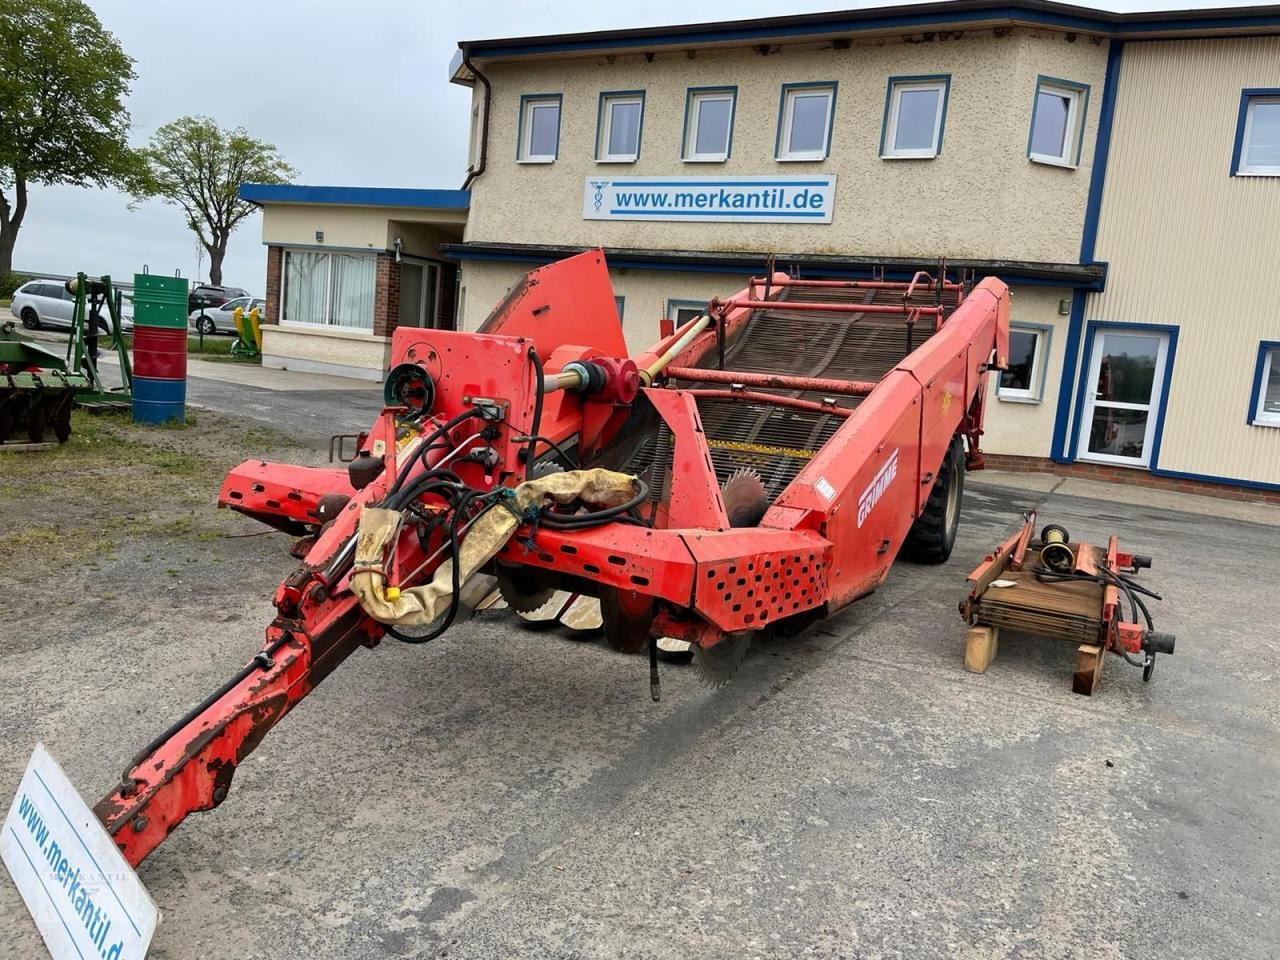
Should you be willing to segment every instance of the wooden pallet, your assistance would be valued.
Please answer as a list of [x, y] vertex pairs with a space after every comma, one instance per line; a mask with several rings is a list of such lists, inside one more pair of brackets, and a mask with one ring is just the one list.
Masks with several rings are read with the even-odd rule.
[[[1092, 695], [1100, 682], [1106, 651], [1098, 642], [1103, 632], [1102, 614], [1105, 589], [1100, 584], [1086, 581], [1043, 583], [1031, 570], [1039, 564], [1038, 547], [1032, 543], [1021, 571], [1008, 570], [1008, 555], [988, 569], [975, 585], [978, 592], [972, 601], [973, 618], [966, 635], [964, 666], [968, 672], [985, 673], [996, 656], [1001, 631], [1074, 643], [1077, 647], [1073, 689], [1076, 694]], [[1104, 559], [1104, 552], [1097, 547], [1081, 544], [1072, 546], [1081, 552], [1081, 560], [1096, 566]], [[1013, 583], [1008, 586], [992, 586], [996, 581]]]

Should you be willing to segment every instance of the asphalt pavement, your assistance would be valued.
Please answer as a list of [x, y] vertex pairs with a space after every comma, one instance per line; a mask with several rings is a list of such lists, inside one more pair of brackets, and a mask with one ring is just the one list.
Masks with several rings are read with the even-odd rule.
[[[881, 589], [791, 641], [762, 644], [726, 688], [704, 689], [691, 668], [664, 668], [662, 703], [650, 702], [646, 661], [486, 614], [422, 648], [390, 642], [357, 653], [276, 728], [237, 773], [229, 799], [215, 811], [190, 817], [139, 869], [165, 916], [152, 955], [165, 958], [825, 958], [1093, 958], [1274, 960], [1280, 941], [1280, 638], [1277, 628], [1274, 512], [1235, 520], [1206, 498], [1165, 499], [1101, 485], [1101, 495], [1071, 496], [1060, 479], [970, 475], [955, 555], [942, 567], [897, 563]], [[17, 614], [9, 656], [0, 659], [0, 737], [11, 747], [0, 788], [9, 797], [31, 743], [44, 741], [92, 803], [134, 749], [220, 682], [259, 642], [276, 582], [292, 568], [284, 536], [270, 535], [212, 544], [178, 543], [167, 558], [182, 578], [158, 583], [125, 554], [109, 573], [131, 608], [76, 601], [64, 626], [42, 628], [37, 600]], [[1125, 547], [1156, 558], [1140, 579], [1166, 597], [1153, 608], [1158, 628], [1178, 634], [1177, 654], [1161, 659], [1152, 683], [1113, 656], [1094, 698], [1072, 694], [1073, 645], [1002, 636], [998, 658], [984, 676], [962, 670], [964, 626], [957, 613], [966, 574], [1031, 506], [1087, 541], [1117, 533]], [[316, 440], [367, 427], [380, 404], [376, 388], [276, 390], [193, 378], [190, 399]], [[33, 957], [39, 943], [11, 888], [0, 890], [0, 957]]]

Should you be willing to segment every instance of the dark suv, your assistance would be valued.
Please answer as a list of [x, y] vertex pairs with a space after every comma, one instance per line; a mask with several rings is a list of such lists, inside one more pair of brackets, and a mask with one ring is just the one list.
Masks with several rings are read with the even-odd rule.
[[188, 313], [201, 309], [220, 306], [232, 299], [248, 296], [248, 292], [240, 288], [203, 284], [192, 287], [188, 297]]

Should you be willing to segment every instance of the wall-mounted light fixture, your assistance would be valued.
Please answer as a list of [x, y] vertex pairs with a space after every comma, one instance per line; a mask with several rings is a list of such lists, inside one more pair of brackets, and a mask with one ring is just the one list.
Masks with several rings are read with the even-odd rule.
[[394, 258], [397, 263], [402, 262], [403, 239], [398, 235], [394, 240]]
[[1059, 315], [1066, 316], [1070, 315], [1071, 309], [1071, 300], [1067, 299], [1060, 299], [1058, 306]]
[[317, 230], [315, 233], [315, 241], [318, 243], [324, 243], [324, 232]]

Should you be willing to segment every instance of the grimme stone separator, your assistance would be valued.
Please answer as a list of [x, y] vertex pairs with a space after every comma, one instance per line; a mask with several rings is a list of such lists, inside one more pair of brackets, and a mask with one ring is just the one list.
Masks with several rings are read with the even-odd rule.
[[965, 283], [919, 274], [909, 283], [799, 280], [771, 271], [678, 329], [664, 328], [657, 345], [629, 358], [602, 250], [594, 250], [533, 271], [512, 289], [476, 333], [402, 328], [394, 334], [385, 408], [344, 470], [246, 461], [226, 478], [219, 502], [303, 537], [303, 563], [278, 587], [263, 649], [226, 683], [141, 750], [95, 811], [132, 865], [139, 863], [191, 812], [211, 809], [225, 800], [236, 768], [280, 719], [359, 646], [375, 646], [386, 634], [412, 643], [434, 639], [466, 608], [471, 583], [493, 577], [517, 610], [558, 589], [600, 598], [607, 641], [619, 649], [650, 652], [651, 683], [657, 696], [656, 637], [684, 639], [713, 680], [728, 675], [755, 634], [789, 634], [870, 592], [882, 581], [900, 550], [918, 560], [943, 562], [954, 544], [965, 466], [978, 467], [988, 372], [1007, 363], [1009, 292], [997, 278]]

